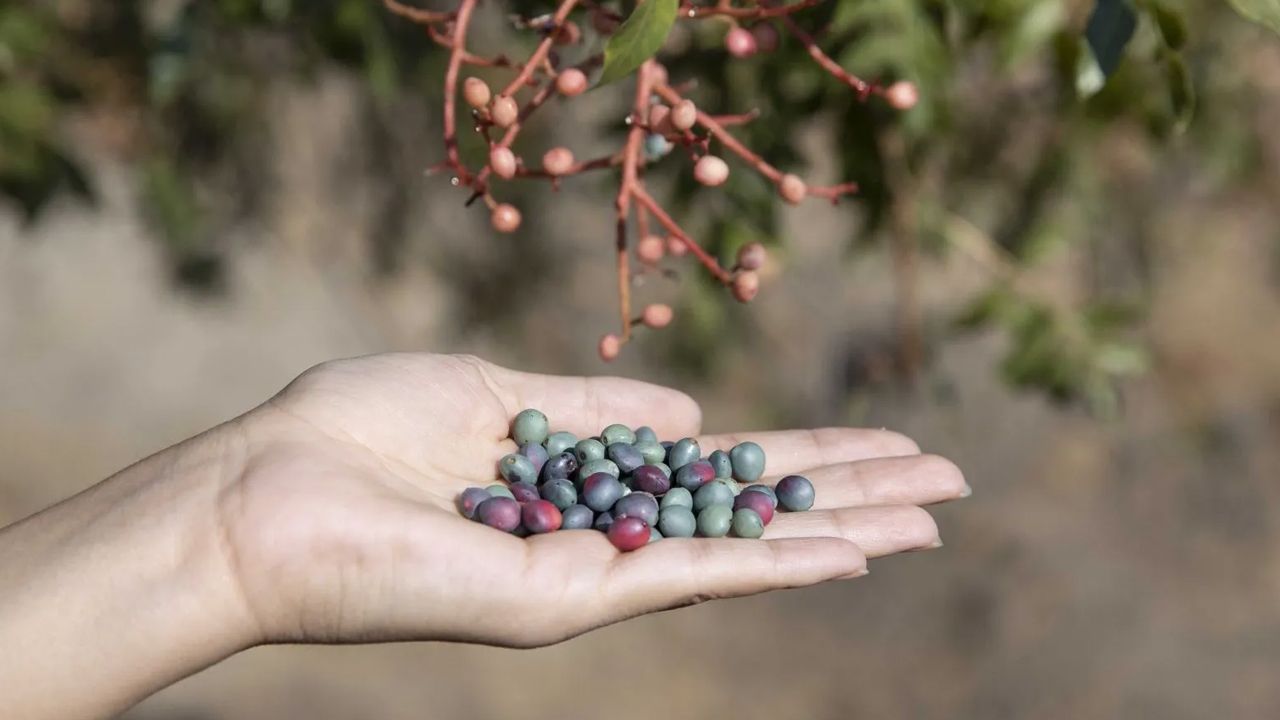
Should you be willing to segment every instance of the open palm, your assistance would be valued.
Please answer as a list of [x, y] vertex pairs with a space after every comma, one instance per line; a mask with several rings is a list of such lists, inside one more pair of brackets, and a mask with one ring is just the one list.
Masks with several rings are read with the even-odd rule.
[[362, 642], [401, 639], [447, 639], [523, 647], [551, 643], [631, 616], [715, 598], [807, 585], [865, 573], [866, 558], [938, 545], [936, 525], [918, 505], [962, 497], [967, 488], [955, 466], [937, 457], [920, 455], [913, 441], [883, 430], [826, 429], [698, 437], [705, 453], [750, 438], [765, 447], [771, 478], [804, 471], [818, 488], [813, 512], [777, 515], [764, 539], [667, 539], [628, 554], [619, 554], [599, 532], [569, 531], [520, 539], [464, 519], [455, 508], [456, 497], [464, 487], [494, 483], [496, 461], [515, 447], [507, 438], [511, 416], [527, 406], [544, 410], [554, 428], [589, 437], [611, 422], [652, 426], [664, 439], [698, 435], [701, 412], [690, 398], [673, 390], [617, 378], [572, 378], [519, 374], [470, 357], [400, 353], [323, 364], [304, 374], [272, 400], [237, 421], [246, 451], [236, 479], [219, 498], [219, 512], [236, 577], [264, 641]]

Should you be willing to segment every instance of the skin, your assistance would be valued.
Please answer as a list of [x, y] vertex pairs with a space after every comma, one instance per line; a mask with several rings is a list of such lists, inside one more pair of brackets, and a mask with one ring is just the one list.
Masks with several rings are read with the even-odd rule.
[[[920, 451], [903, 435], [877, 430], [827, 429], [751, 434], [769, 455], [768, 480], [801, 471], [813, 480], [818, 500], [812, 512], [778, 515], [760, 539], [670, 539], [621, 555], [600, 532], [560, 532], [519, 540], [460, 517], [454, 503], [464, 487], [491, 484], [498, 459], [517, 448], [507, 437], [511, 416], [529, 406], [545, 411], [554, 427], [587, 436], [611, 422], [652, 426], [661, 437], [698, 436], [701, 412], [691, 398], [672, 390], [624, 379], [538, 376], [507, 370], [471, 357], [400, 353], [326, 363], [306, 372], [273, 398], [246, 414], [144, 460], [80, 494], [0, 532], [0, 717], [73, 719], [111, 716], [172, 682], [255, 645], [274, 643], [361, 643], [408, 640], [447, 640], [515, 647], [543, 646], [638, 615], [699, 602], [864, 575], [868, 557], [940, 546], [936, 524], [919, 505], [963, 497], [968, 489], [955, 465]], [[747, 436], [699, 436], [704, 452], [732, 446]]]

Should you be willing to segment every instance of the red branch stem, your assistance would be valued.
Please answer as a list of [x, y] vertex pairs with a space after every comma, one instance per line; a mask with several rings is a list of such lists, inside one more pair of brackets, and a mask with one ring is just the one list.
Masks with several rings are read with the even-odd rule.
[[666, 230], [670, 234], [682, 240], [687, 247], [717, 280], [728, 285], [732, 279], [730, 273], [721, 266], [716, 260], [691, 238], [647, 192], [642, 186], [632, 188], [631, 194], [638, 203], [651, 213]]
[[384, 6], [393, 14], [419, 24], [430, 25], [446, 22], [454, 18], [454, 12], [435, 12], [406, 5], [395, 0], [383, 0]]
[[789, 17], [783, 16], [782, 21], [790, 33], [802, 43], [813, 60], [834, 77], [858, 92], [860, 99], [864, 100], [873, 91], [873, 87], [865, 81], [850, 73], [819, 48], [814, 38], [802, 29]]
[[510, 96], [527, 83], [535, 69], [540, 67], [550, 51], [560, 29], [579, 0], [563, 0], [553, 16], [548, 34], [540, 43], [525, 65], [513, 80], [501, 91], [500, 96]]
[[825, 0], [801, 0], [792, 4], [769, 7], [763, 7], [735, 8], [721, 3], [714, 7], [699, 7], [686, 3], [680, 7], [679, 16], [691, 19], [699, 19], [719, 16], [732, 18], [740, 20], [754, 20], [780, 17], [792, 14], [819, 4]]
[[444, 91], [444, 140], [447, 163], [457, 172], [460, 183], [467, 184], [469, 173], [460, 161], [456, 131], [456, 103], [458, 75], [462, 64], [467, 30], [477, 0], [461, 0], [455, 22], [453, 40], [453, 46], [445, 76]]

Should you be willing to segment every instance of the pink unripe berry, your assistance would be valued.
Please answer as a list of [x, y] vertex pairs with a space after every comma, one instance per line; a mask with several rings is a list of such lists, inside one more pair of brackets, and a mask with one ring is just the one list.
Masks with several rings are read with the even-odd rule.
[[615, 360], [618, 356], [620, 352], [621, 342], [619, 337], [614, 334], [606, 334], [601, 338], [598, 349], [601, 359], [607, 362]]
[[650, 107], [649, 111], [648, 124], [650, 129], [655, 132], [665, 135], [672, 132], [673, 128], [671, 122], [671, 108], [663, 104], [655, 104]]
[[757, 44], [759, 52], [771, 52], [777, 49], [780, 39], [778, 31], [774, 25], [768, 22], [764, 22], [756, 24], [752, 28], [752, 34]]
[[897, 110], [908, 110], [915, 106], [919, 99], [918, 90], [914, 83], [906, 81], [898, 81], [888, 87], [884, 94], [889, 104]]
[[581, 39], [581, 31], [578, 25], [572, 21], [566, 21], [555, 34], [554, 39], [555, 44], [562, 45], [570, 45], [578, 43]]
[[767, 256], [767, 250], [760, 242], [751, 242], [741, 247], [737, 254], [737, 262], [739, 267], [743, 269], [752, 271], [760, 269], [765, 263]]
[[567, 97], [577, 96], [586, 90], [588, 84], [588, 80], [585, 74], [580, 70], [576, 68], [571, 68], [559, 74], [556, 80], [556, 87], [559, 93]]
[[549, 173], [553, 175], [562, 175], [570, 171], [574, 163], [574, 158], [573, 154], [569, 149], [562, 147], [556, 147], [546, 152], [543, 157], [543, 168]]
[[501, 146], [494, 146], [490, 151], [489, 160], [489, 164], [494, 174], [503, 179], [509, 179], [515, 176], [517, 169], [517, 162], [514, 154], [509, 148]]
[[670, 324], [673, 318], [673, 311], [670, 306], [663, 304], [651, 304], [644, 308], [642, 315], [642, 323], [648, 327], [657, 329], [665, 327]]
[[510, 233], [515, 231], [519, 226], [521, 222], [521, 215], [518, 209], [511, 205], [506, 203], [497, 205], [492, 211], [491, 216], [491, 224], [496, 231], [503, 233]]
[[698, 160], [694, 169], [695, 179], [701, 184], [712, 187], [721, 185], [727, 180], [729, 173], [729, 168], [726, 162], [719, 157], [708, 155]]
[[686, 243], [683, 239], [673, 236], [668, 236], [667, 241], [667, 253], [673, 257], [682, 257], [688, 253], [688, 247]]
[[794, 174], [786, 174], [780, 180], [778, 184], [779, 193], [786, 202], [793, 205], [797, 205], [804, 199], [807, 194], [807, 187], [804, 181]]
[[747, 270], [738, 273], [733, 279], [732, 290], [734, 297], [739, 301], [745, 303], [749, 302], [757, 295], [759, 288], [759, 277], [755, 271]]
[[745, 58], [757, 53], [757, 40], [751, 32], [741, 27], [734, 27], [725, 35], [725, 46], [729, 54], [737, 58]]
[[485, 107], [489, 102], [491, 98], [491, 92], [489, 87], [486, 82], [479, 78], [475, 77], [469, 77], [464, 81], [463, 90], [464, 101], [470, 106], [477, 109]]
[[643, 262], [647, 264], [654, 265], [661, 261], [665, 253], [665, 244], [663, 238], [655, 235], [647, 235], [640, 239], [636, 247], [636, 255]]
[[508, 128], [516, 123], [519, 113], [519, 109], [515, 99], [508, 96], [500, 96], [493, 99], [490, 111], [491, 118], [494, 124], [501, 128]]
[[669, 115], [670, 122], [672, 126], [681, 131], [686, 131], [692, 128], [696, 122], [697, 118], [697, 109], [695, 104], [691, 100], [685, 99], [673, 107]]

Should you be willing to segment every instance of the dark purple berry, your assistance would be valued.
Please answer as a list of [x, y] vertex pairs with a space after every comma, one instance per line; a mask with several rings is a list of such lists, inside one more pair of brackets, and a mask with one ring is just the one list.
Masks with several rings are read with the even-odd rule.
[[645, 459], [634, 446], [626, 443], [617, 442], [610, 444], [607, 448], [607, 457], [617, 465], [621, 473], [625, 474], [630, 473], [645, 463]]
[[540, 472], [549, 458], [549, 454], [544, 446], [540, 444], [526, 443], [519, 448], [518, 453], [530, 460], [534, 467], [535, 473]]
[[464, 490], [459, 497], [459, 508], [463, 515], [469, 519], [473, 519], [476, 513], [476, 509], [479, 504], [492, 497], [484, 488], [472, 487]]
[[536, 483], [537, 473], [532, 461], [523, 455], [515, 454], [508, 454], [499, 461], [499, 471], [502, 477], [510, 483], [525, 482], [532, 484]]
[[764, 525], [768, 525], [773, 518], [775, 510], [770, 497], [761, 492], [747, 492], [743, 491], [734, 500], [733, 507], [734, 511], [745, 508], [755, 511]]
[[723, 505], [732, 507], [735, 499], [732, 491], [725, 483], [714, 481], [703, 485], [696, 490], [693, 495], [693, 508], [696, 512], [700, 512], [704, 509], [713, 505]]
[[609, 528], [613, 523], [614, 519], [611, 513], [607, 512], [603, 512], [598, 514], [595, 518], [592, 527], [596, 530], [603, 532], [607, 532]]
[[503, 497], [492, 497], [479, 504], [476, 510], [476, 518], [485, 525], [507, 532], [513, 532], [521, 523], [521, 507], [514, 499]]
[[788, 511], [807, 511], [813, 506], [815, 497], [815, 490], [811, 482], [805, 477], [798, 475], [790, 475], [781, 479], [778, 483], [775, 490], [779, 506]]
[[642, 465], [634, 470], [632, 474], [632, 483], [634, 488], [656, 496], [666, 494], [671, 486], [671, 481], [661, 468], [654, 465]]
[[515, 500], [520, 503], [526, 503], [540, 498], [539, 492], [536, 486], [530, 483], [522, 482], [516, 482], [511, 485], [510, 489]]
[[624, 496], [626, 489], [614, 475], [602, 472], [590, 475], [585, 479], [581, 496], [583, 502], [595, 512], [604, 512], [610, 510], [617, 501]]
[[773, 488], [767, 485], [759, 484], [753, 484], [744, 488], [743, 492], [758, 492], [767, 496], [770, 500], [772, 507], [776, 508], [778, 503], [776, 494]]
[[711, 453], [708, 459], [714, 470], [716, 478], [732, 478], [732, 465], [729, 454], [722, 450], [716, 450]]
[[610, 526], [607, 532], [608, 539], [619, 551], [626, 552], [636, 550], [649, 542], [651, 534], [649, 525], [637, 517], [617, 518]]
[[668, 452], [667, 464], [675, 471], [679, 471], [682, 466], [698, 461], [700, 454], [700, 448], [696, 440], [692, 438], [684, 438], [673, 445]]
[[615, 518], [632, 517], [639, 517], [650, 525], [654, 525], [658, 522], [659, 504], [654, 496], [646, 492], [634, 492], [618, 500], [611, 511]]
[[562, 512], [561, 530], [590, 529], [594, 520], [595, 515], [586, 505], [575, 504], [565, 508]]
[[567, 451], [550, 457], [544, 465], [539, 477], [540, 481], [545, 483], [554, 480], [561, 479], [570, 480], [580, 467], [579, 461], [573, 452]]
[[693, 492], [715, 478], [714, 470], [709, 462], [698, 460], [683, 466], [676, 470], [674, 478], [675, 484]]
[[534, 534], [539, 534], [553, 532], [561, 528], [562, 522], [562, 515], [560, 510], [551, 503], [545, 500], [538, 499], [526, 503], [522, 509], [522, 522], [524, 527]]
[[562, 511], [577, 502], [577, 494], [574, 484], [566, 479], [555, 479], [543, 484], [539, 490], [541, 498], [550, 502]]

